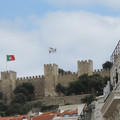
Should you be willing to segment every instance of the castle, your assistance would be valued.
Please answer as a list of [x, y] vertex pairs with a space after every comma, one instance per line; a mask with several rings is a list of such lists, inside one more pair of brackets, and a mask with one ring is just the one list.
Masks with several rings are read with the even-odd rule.
[[3, 101], [6, 101], [8, 104], [10, 101], [14, 96], [13, 91], [17, 85], [22, 84], [24, 82], [29, 82], [33, 84], [35, 88], [35, 100], [40, 99], [44, 97], [51, 96], [58, 96], [58, 95], [55, 91], [55, 86], [59, 83], [63, 86], [68, 86], [70, 82], [75, 81], [77, 80], [80, 75], [87, 73], [89, 75], [96, 74], [100, 74], [102, 76], [110, 76], [110, 71], [109, 69], [95, 70], [93, 72], [93, 61], [91, 60], [87, 60], [83, 61], [78, 61], [77, 63], [78, 67], [78, 71], [77, 73], [73, 73], [59, 74], [58, 71], [58, 65], [54, 64], [50, 64], [44, 65], [44, 75], [40, 76], [25, 77], [21, 78], [17, 78], [17, 76], [16, 72], [13, 71], [1, 72], [0, 88], [0, 92], [4, 93], [3, 94]]

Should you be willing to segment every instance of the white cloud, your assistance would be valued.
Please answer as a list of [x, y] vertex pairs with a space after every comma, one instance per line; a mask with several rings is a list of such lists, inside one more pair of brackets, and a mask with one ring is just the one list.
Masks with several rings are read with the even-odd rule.
[[[99, 68], [106, 60], [108, 60], [120, 37], [119, 33], [120, 29], [120, 18], [109, 17], [82, 11], [78, 12], [67, 12], [59, 11], [57, 12], [50, 12], [45, 16], [41, 18], [33, 17], [28, 18], [28, 20], [21, 19], [17, 19], [14, 22], [5, 20], [0, 20], [0, 37], [1, 59], [2, 63], [0, 65], [1, 70], [5, 70], [5, 54], [14, 54], [16, 58], [16, 62], [8, 62], [8, 69], [12, 69], [18, 72], [18, 76], [27, 76], [34, 75], [43, 74], [43, 65], [49, 62], [48, 47], [57, 47], [57, 54], [51, 54], [51, 62], [54, 62], [59, 65], [59, 67], [66, 70], [77, 71], [77, 60], [82, 60], [92, 59], [94, 63], [95, 68]], [[31, 28], [28, 24], [32, 24]]]

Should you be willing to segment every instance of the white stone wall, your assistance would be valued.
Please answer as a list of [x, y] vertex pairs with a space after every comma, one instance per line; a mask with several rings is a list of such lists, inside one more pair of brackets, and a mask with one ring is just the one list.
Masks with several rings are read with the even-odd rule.
[[103, 116], [101, 112], [101, 109], [104, 104], [104, 97], [102, 96], [100, 96], [96, 98], [97, 100], [95, 103], [95, 109], [94, 116], [94, 120], [104, 120]]

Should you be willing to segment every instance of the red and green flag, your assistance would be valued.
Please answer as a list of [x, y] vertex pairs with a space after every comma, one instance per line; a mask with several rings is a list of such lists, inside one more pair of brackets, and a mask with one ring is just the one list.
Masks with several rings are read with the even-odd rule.
[[15, 59], [14, 55], [7, 55], [7, 61], [14, 61]]

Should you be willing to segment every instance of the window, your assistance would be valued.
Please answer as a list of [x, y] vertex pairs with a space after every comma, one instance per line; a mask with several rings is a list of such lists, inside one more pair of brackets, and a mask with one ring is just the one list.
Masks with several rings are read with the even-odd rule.
[[69, 117], [71, 115], [69, 114], [64, 114], [64, 117]]
[[72, 116], [75, 117], [73, 116], [78, 116], [78, 114], [77, 113], [73, 113]]

